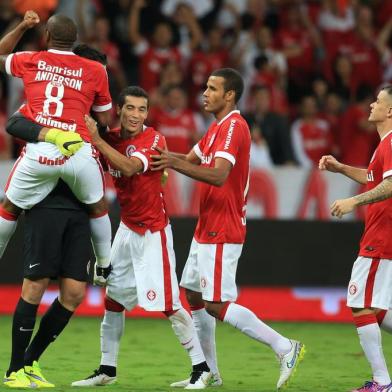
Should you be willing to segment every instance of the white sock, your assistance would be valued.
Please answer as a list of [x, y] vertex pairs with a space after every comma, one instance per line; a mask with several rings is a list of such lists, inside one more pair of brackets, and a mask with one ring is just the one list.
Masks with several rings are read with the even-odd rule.
[[287, 354], [291, 349], [292, 346], [290, 340], [284, 337], [257, 318], [253, 312], [243, 306], [233, 303], [231, 303], [228, 307], [223, 321], [230, 324], [248, 336], [265, 344], [271, 347], [276, 354], [281, 355]]
[[[11, 214], [9, 214], [10, 219], [6, 219], [2, 216], [0, 214], [0, 260], [3, 255], [9, 241], [15, 231], [17, 224], [17, 218], [14, 220], [11, 219]], [[8, 218], [8, 213], [7, 216]]]
[[111, 225], [110, 220], [108, 214], [95, 218], [90, 218], [91, 237], [94, 251], [96, 258], [97, 264], [101, 267], [107, 267], [109, 264], [109, 260], [111, 245]]
[[206, 361], [205, 357], [202, 350], [198, 337], [191, 318], [187, 311], [181, 308], [169, 317], [168, 317], [172, 324], [173, 329], [175, 334], [179, 340], [181, 344], [188, 353], [191, 360], [192, 365], [196, 365]]
[[105, 314], [101, 326], [101, 365], [104, 365], [117, 367], [117, 362], [119, 350], [120, 342], [122, 336], [124, 331], [124, 325], [125, 315], [124, 311], [120, 312], [113, 312], [105, 309]]
[[373, 379], [381, 385], [388, 385], [391, 381], [385, 360], [382, 347], [381, 338], [381, 333], [379, 325], [376, 322], [371, 324], [365, 325], [357, 328], [358, 333], [361, 345], [368, 361], [372, 369]]
[[191, 311], [194, 326], [196, 330], [200, 343], [208, 365], [210, 369], [213, 374], [218, 374], [219, 372], [217, 364], [217, 359], [215, 339], [215, 335], [216, 319], [208, 314], [205, 308], [200, 309]]
[[389, 310], [388, 310], [385, 315], [383, 320], [380, 326], [380, 328], [384, 330], [389, 333], [392, 333], [392, 312]]

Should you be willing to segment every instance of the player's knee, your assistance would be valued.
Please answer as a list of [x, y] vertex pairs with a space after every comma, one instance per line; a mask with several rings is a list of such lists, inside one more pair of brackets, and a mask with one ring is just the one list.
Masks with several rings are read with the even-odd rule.
[[15, 216], [15, 220], [19, 216], [22, 210], [22, 209], [13, 204], [9, 199], [5, 197], [2, 204], [0, 208], [6, 212]]
[[217, 304], [209, 302], [205, 302], [205, 308], [208, 314], [215, 318], [219, 318], [220, 312], [220, 304]]
[[90, 217], [98, 217], [103, 215], [107, 213], [108, 212], [108, 208], [107, 203], [105, 198], [102, 198], [101, 200], [95, 203], [87, 205], [89, 212]]
[[76, 310], [76, 309], [83, 301], [85, 297], [85, 289], [80, 288], [76, 290], [67, 290], [61, 293], [60, 294], [61, 299], [61, 303], [68, 309], [72, 311]]
[[186, 297], [188, 302], [191, 307], [196, 308], [203, 308], [204, 306], [204, 301], [203, 301], [201, 293], [186, 289]]
[[125, 307], [111, 298], [107, 296], [105, 296], [104, 302], [105, 308], [106, 310], [114, 312], [120, 312], [124, 311]]
[[46, 281], [41, 280], [37, 280], [37, 281], [25, 279], [25, 280], [22, 287], [22, 297], [26, 302], [34, 304], [39, 304], [46, 289], [47, 285]]

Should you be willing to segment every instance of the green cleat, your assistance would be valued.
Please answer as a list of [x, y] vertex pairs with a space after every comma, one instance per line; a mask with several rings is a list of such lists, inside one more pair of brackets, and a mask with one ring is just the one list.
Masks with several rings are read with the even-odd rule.
[[46, 380], [46, 379], [43, 375], [39, 365], [37, 361], [34, 361], [32, 365], [33, 366], [25, 366], [24, 368], [24, 372], [31, 382], [36, 384], [38, 388], [51, 388], [55, 387], [55, 385]]
[[7, 387], [12, 388], [22, 388], [20, 389], [29, 388], [37, 388], [37, 384], [35, 382], [31, 382], [30, 380], [25, 373], [23, 368], [21, 369], [20, 369], [16, 372], [12, 372], [8, 377], [5, 375], [3, 380], [3, 384]]

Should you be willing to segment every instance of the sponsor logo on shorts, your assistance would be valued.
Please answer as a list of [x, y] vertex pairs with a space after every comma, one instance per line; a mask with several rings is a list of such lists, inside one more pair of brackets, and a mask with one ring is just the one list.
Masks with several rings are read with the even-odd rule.
[[40, 263], [36, 263], [34, 264], [30, 264], [29, 267], [30, 269], [36, 266], [40, 265]]
[[358, 285], [354, 282], [352, 283], [350, 283], [349, 288], [349, 294], [351, 295], [355, 295], [358, 291]]
[[202, 288], [205, 288], [207, 284], [207, 282], [205, 278], [203, 276], [200, 280], [200, 284]]
[[147, 294], [147, 298], [149, 301], [153, 301], [155, 300], [157, 295], [156, 294], [154, 290], [150, 289], [151, 290], [148, 290]]
[[63, 165], [69, 158], [70, 157], [66, 157], [51, 159], [47, 158], [49, 157], [39, 156], [38, 161], [40, 164], [45, 165], [52, 166], [56, 166]]

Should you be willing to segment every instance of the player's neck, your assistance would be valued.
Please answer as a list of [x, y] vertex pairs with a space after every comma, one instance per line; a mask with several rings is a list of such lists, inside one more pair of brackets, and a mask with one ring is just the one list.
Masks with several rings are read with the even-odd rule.
[[377, 131], [379, 135], [380, 139], [382, 139], [386, 134], [392, 130], [392, 121], [384, 121], [386, 122], [379, 123], [375, 126], [377, 126]]
[[215, 118], [218, 123], [220, 121], [225, 117], [231, 112], [237, 109], [235, 105], [230, 105], [230, 106], [223, 108], [220, 112], [216, 113], [214, 113]]
[[70, 46], [67, 44], [62, 44], [61, 42], [57, 42], [56, 41], [52, 42], [49, 42], [48, 45], [48, 49], [51, 49], [63, 51], [72, 51], [72, 47], [68, 47]]

